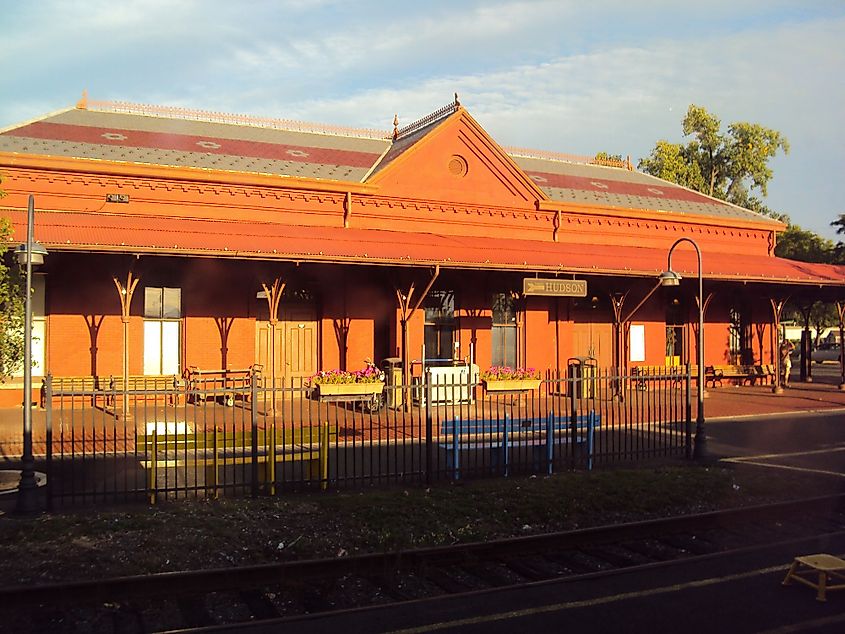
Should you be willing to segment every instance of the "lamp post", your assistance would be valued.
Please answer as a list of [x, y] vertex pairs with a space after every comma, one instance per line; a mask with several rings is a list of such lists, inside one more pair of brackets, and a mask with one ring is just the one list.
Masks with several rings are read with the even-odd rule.
[[704, 458], [706, 453], [706, 437], [704, 429], [705, 418], [704, 410], [704, 314], [702, 268], [702, 261], [701, 252], [696, 242], [689, 238], [683, 237], [675, 241], [669, 250], [667, 262], [667, 270], [659, 276], [660, 284], [664, 286], [678, 286], [682, 277], [672, 270], [672, 254], [676, 246], [682, 242], [689, 242], [694, 248], [697, 254], [698, 274], [698, 300], [699, 316], [698, 339], [697, 343], [698, 351], [697, 406], [697, 413], [693, 455], [695, 459]]
[[28, 201], [27, 232], [26, 243], [15, 248], [18, 262], [25, 267], [26, 276], [25, 301], [24, 359], [23, 442], [22, 466], [17, 503], [17, 511], [28, 513], [38, 510], [37, 494], [37, 484], [35, 476], [32, 440], [32, 414], [31, 410], [32, 400], [32, 268], [43, 263], [47, 250], [33, 240], [34, 217], [34, 197], [30, 195]]

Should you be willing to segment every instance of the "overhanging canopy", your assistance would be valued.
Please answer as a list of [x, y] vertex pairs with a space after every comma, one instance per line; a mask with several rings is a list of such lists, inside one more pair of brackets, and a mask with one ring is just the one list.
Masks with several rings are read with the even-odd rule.
[[[440, 267], [654, 277], [666, 268], [667, 251], [633, 246], [579, 244], [334, 227], [292, 226], [269, 223], [123, 215], [96, 213], [74, 213], [39, 211], [36, 218], [35, 237], [50, 250], [128, 253], [252, 259], [270, 259], [379, 265], [427, 266], [440, 263]], [[807, 263], [769, 256], [703, 252], [703, 275], [706, 279], [845, 287], [845, 266]], [[680, 246], [673, 255], [673, 268], [684, 276], [697, 275], [695, 253]], [[23, 241], [25, 234], [26, 212], [8, 209], [15, 231], [15, 241]]]

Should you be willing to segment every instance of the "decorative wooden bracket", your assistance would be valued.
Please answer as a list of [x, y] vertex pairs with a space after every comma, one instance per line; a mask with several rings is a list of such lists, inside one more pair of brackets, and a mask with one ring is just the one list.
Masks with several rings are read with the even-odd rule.
[[350, 224], [350, 220], [352, 213], [352, 196], [351, 192], [346, 192], [343, 207], [344, 214], [343, 219], [343, 224], [344, 228], [349, 228]]
[[133, 277], [132, 271], [129, 271], [126, 284], [124, 285], [114, 276], [113, 281], [117, 289], [121, 305], [121, 319], [124, 324], [129, 322], [131, 302], [136, 287], [140, 279]]
[[277, 277], [273, 282], [272, 286], [268, 287], [266, 284], [262, 283], [262, 287], [265, 293], [268, 304], [269, 323], [274, 327], [278, 322], [278, 307], [287, 282], [283, 282]]

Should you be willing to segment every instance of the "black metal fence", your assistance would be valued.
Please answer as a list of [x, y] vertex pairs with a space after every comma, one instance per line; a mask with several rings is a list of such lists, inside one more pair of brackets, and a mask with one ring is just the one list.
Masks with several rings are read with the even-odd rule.
[[49, 505], [131, 500], [148, 501], [187, 496], [278, 494], [287, 490], [314, 490], [395, 483], [426, 484], [447, 480], [595, 468], [667, 456], [689, 456], [691, 439], [690, 408], [691, 381], [689, 373], [662, 372], [623, 376], [590, 368], [589, 374], [549, 375], [532, 385], [432, 381], [430, 375], [409, 386], [370, 387], [371, 394], [348, 394], [349, 386], [310, 387], [302, 380], [272, 384], [256, 372], [237, 377], [189, 382], [135, 379], [132, 383], [110, 380], [106, 390], [92, 383], [46, 377], [44, 429], [36, 429], [36, 460], [46, 473]]

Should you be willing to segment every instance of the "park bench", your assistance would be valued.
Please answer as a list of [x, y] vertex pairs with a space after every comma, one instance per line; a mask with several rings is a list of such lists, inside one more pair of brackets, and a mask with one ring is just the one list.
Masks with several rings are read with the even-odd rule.
[[[98, 396], [104, 396], [102, 392], [108, 384], [107, 379], [104, 386], [102, 377], [86, 375], [78, 376], [56, 376], [52, 377], [52, 393], [54, 398], [60, 397], [65, 398], [89, 397], [92, 406], [97, 406], [97, 400]], [[46, 383], [42, 382], [40, 393], [40, 405], [43, 409], [46, 405]]]
[[[639, 365], [631, 368], [631, 372], [636, 388], [642, 390], [647, 390], [651, 384], [655, 384], [659, 385], [662, 383], [673, 386], [676, 386], [685, 380], [687, 370], [685, 365], [662, 366], [654, 365]], [[697, 376], [698, 366], [690, 366], [691, 375], [694, 381]]]
[[195, 366], [190, 366], [185, 370], [184, 375], [187, 386], [187, 396], [189, 401], [195, 403], [202, 401], [213, 400], [218, 401], [227, 406], [233, 406], [236, 398], [248, 403], [251, 392], [251, 377], [256, 373], [261, 371], [262, 366], [254, 365], [249, 368], [239, 369], [222, 369], [202, 370]]
[[251, 432], [220, 431], [216, 428], [205, 432], [192, 430], [186, 422], [148, 422], [143, 433], [136, 437], [136, 450], [146, 471], [149, 502], [155, 503], [160, 469], [189, 469], [193, 467], [204, 475], [204, 487], [213, 489], [216, 496], [221, 486], [221, 470], [230, 467], [257, 463], [259, 479], [267, 485], [271, 495], [275, 493], [276, 467], [281, 464], [306, 463], [308, 480], [320, 480], [321, 489], [327, 489], [328, 467], [328, 452], [332, 436], [337, 439], [337, 427], [328, 424], [281, 430], [277, 430], [274, 442], [267, 442], [263, 430], [259, 430], [257, 450], [253, 451]]
[[[102, 399], [101, 406], [105, 408], [114, 406], [115, 397], [122, 395], [123, 385], [123, 377], [111, 375], [107, 376], [82, 375], [78, 376], [52, 376], [52, 393], [54, 398], [69, 398], [90, 397], [92, 406], [98, 407], [98, 400]], [[157, 398], [166, 394], [168, 402], [172, 404], [177, 403], [182, 390], [182, 383], [177, 375], [129, 375], [128, 380], [128, 390], [133, 393], [129, 396], [136, 399], [144, 396], [138, 393], [149, 390], [158, 393], [153, 395]], [[42, 382], [41, 393], [41, 406], [45, 407], [46, 395], [46, 387]]]
[[[130, 397], [136, 399], [152, 397], [156, 400], [166, 395], [168, 404], [178, 404], [183, 391], [183, 384], [178, 375], [128, 375], [127, 380], [127, 390], [131, 392]], [[112, 376], [99, 378], [100, 385], [105, 385], [106, 395], [106, 406], [113, 406], [116, 398], [122, 395], [124, 387], [124, 381], [122, 376]], [[149, 391], [149, 395], [142, 394]]]
[[740, 385], [748, 383], [753, 385], [758, 379], [761, 383], [767, 381], [771, 382], [775, 376], [775, 370], [773, 366], [769, 365], [715, 365], [706, 367], [705, 379], [705, 383], [715, 388], [717, 384], [721, 386], [725, 380], [737, 381]]
[[600, 415], [591, 411], [585, 415], [567, 416], [555, 416], [553, 412], [540, 419], [525, 419], [514, 422], [507, 413], [503, 419], [475, 419], [463, 420], [456, 418], [442, 421], [439, 432], [439, 446], [446, 450], [448, 464], [454, 480], [460, 479], [461, 467], [461, 452], [469, 450], [490, 450], [491, 466], [500, 466], [505, 476], [509, 474], [511, 450], [517, 447], [533, 447], [535, 465], [546, 463], [547, 473], [552, 474], [552, 460], [555, 445], [574, 443], [586, 446], [587, 470], [592, 469], [594, 430], [600, 423]]

